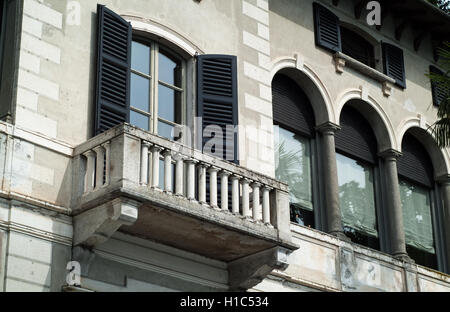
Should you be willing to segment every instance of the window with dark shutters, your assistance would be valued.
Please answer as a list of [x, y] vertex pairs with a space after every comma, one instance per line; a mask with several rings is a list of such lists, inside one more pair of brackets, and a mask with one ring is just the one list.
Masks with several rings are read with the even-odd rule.
[[402, 141], [402, 155], [397, 162], [398, 173], [401, 177], [424, 186], [432, 188], [434, 183], [433, 175], [434, 173], [432, 163], [427, 152], [420, 142], [413, 135], [406, 133]]
[[276, 74], [272, 81], [273, 115], [274, 122], [284, 127], [309, 138], [314, 137], [315, 133], [314, 127], [315, 123], [314, 113], [309, 100], [301, 88], [290, 78], [282, 74]]
[[[222, 144], [215, 145], [215, 149], [211, 151], [214, 155], [233, 162], [238, 163], [237, 136], [236, 132], [227, 136], [227, 125], [235, 127], [238, 123], [237, 92], [237, 60], [236, 56], [224, 55], [198, 55], [198, 116], [202, 118], [202, 128], [203, 134], [206, 127], [211, 126], [217, 126], [221, 128], [223, 137]], [[202, 135], [202, 150], [207, 142], [213, 138], [216, 134], [212, 132], [210, 137]]]
[[342, 111], [340, 119], [341, 130], [336, 133], [335, 140], [336, 150], [341, 153], [350, 157], [355, 157], [371, 164], [377, 164], [377, 140], [371, 128], [365, 118], [354, 108], [347, 106]]
[[384, 66], [384, 73], [395, 80], [397, 85], [403, 88], [406, 88], [404, 61], [403, 50], [391, 44], [383, 43], [382, 46]]
[[314, 15], [315, 35], [315, 39], [316, 45], [320, 46], [326, 49], [336, 52], [341, 50], [341, 42], [340, 33], [339, 18], [334, 14], [330, 11], [321, 5], [317, 3], [313, 3]]
[[[431, 80], [431, 85], [433, 101], [433, 105], [438, 106], [445, 98], [449, 96], [450, 90], [443, 85], [442, 84], [438, 84], [432, 81]], [[444, 73], [440, 70], [434, 66], [430, 66], [429, 71], [430, 69], [430, 73], [434, 74], [443, 75]]]
[[98, 5], [97, 9], [98, 19], [98, 40], [96, 98], [95, 120], [94, 131], [96, 135], [118, 124], [129, 121], [129, 91], [131, 52], [131, 37], [132, 39], [131, 25], [117, 14], [102, 5]]

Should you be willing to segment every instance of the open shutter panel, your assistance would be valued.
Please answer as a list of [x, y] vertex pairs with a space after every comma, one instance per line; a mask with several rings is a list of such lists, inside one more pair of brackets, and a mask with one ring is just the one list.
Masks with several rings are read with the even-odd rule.
[[[433, 100], [433, 105], [437, 106], [438, 107], [441, 102], [449, 95], [450, 90], [446, 89], [444, 86], [434, 83], [436, 82], [431, 81], [432, 94]], [[432, 73], [442, 75], [443, 73], [442, 71], [437, 68], [433, 66], [430, 66], [430, 73]]]
[[[214, 155], [233, 162], [238, 163], [237, 147], [238, 145], [236, 132], [233, 136], [233, 140], [227, 140], [226, 129], [226, 125], [236, 126], [238, 122], [237, 93], [237, 60], [236, 56], [224, 55], [200, 55], [198, 58], [198, 116], [202, 118], [202, 132], [208, 125], [216, 125], [222, 128], [223, 138], [223, 142], [222, 146], [215, 146]], [[211, 137], [203, 137], [202, 146], [202, 150]]]
[[406, 88], [405, 74], [404, 63], [403, 50], [391, 44], [383, 43], [382, 45], [383, 55], [384, 69], [384, 73], [395, 80], [397, 85], [403, 88]]
[[317, 3], [313, 3], [314, 16], [315, 34], [315, 39], [316, 45], [320, 46], [326, 49], [336, 52], [341, 50], [341, 42], [340, 33], [339, 18], [334, 14], [330, 11], [321, 5]]
[[95, 133], [96, 135], [118, 124], [125, 122], [129, 122], [129, 91], [131, 52], [131, 25], [117, 14], [102, 5], [98, 5], [97, 9], [98, 21], [98, 47], [96, 97], [95, 124]]

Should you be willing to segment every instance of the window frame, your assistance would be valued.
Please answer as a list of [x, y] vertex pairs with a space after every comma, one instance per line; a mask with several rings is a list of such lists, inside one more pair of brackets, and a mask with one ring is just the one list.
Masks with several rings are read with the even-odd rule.
[[[139, 35], [133, 33], [132, 38], [132, 42], [137, 42], [150, 48], [149, 63], [150, 67], [148, 75], [130, 67], [131, 74], [134, 74], [149, 80], [149, 112], [142, 111], [140, 108], [133, 107], [130, 101], [130, 112], [132, 111], [147, 116], [149, 119], [148, 131], [154, 134], [158, 135], [158, 124], [160, 121], [175, 128], [182, 127], [187, 124], [187, 98], [188, 94], [187, 89], [187, 60], [179, 54], [173, 51], [170, 47], [155, 40]], [[165, 119], [158, 116], [158, 93], [159, 85], [161, 85], [177, 92], [181, 92], [180, 99], [180, 123], [173, 122]], [[180, 61], [181, 65], [181, 88], [159, 80], [159, 55], [160, 47], [164, 52], [164, 53]], [[183, 136], [179, 139], [183, 140]]]

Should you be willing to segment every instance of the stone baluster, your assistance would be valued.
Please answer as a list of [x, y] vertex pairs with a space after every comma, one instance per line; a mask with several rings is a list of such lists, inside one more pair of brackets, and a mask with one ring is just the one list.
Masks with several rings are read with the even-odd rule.
[[148, 185], [148, 175], [149, 171], [148, 170], [149, 148], [151, 144], [150, 143], [146, 141], [142, 141], [141, 145], [141, 149], [140, 170], [140, 183], [144, 185]]
[[224, 170], [223, 169], [220, 173], [221, 181], [221, 210], [224, 211], [228, 211], [228, 177], [230, 174], [228, 171]]
[[199, 203], [204, 204], [206, 204], [206, 170], [208, 166], [204, 163], [200, 163], [198, 166], [198, 197]]
[[109, 185], [110, 177], [110, 171], [111, 161], [110, 148], [111, 148], [109, 140], [102, 145], [105, 150], [105, 185]]
[[85, 192], [89, 192], [93, 191], [94, 183], [94, 178], [95, 168], [94, 170], [95, 162], [95, 153], [91, 150], [89, 150], [82, 154], [85, 156], [87, 160], [86, 168], [85, 183]]
[[187, 198], [190, 200], [195, 200], [195, 164], [199, 162], [198, 161], [194, 159], [188, 159], [186, 162], [188, 166], [187, 167]]
[[100, 145], [93, 148], [93, 149], [96, 155], [96, 164], [95, 185], [95, 189], [96, 189], [100, 188], [103, 184], [104, 172], [104, 155], [105, 151], [103, 147]]
[[217, 201], [217, 173], [219, 169], [217, 167], [211, 166], [208, 171], [210, 175], [210, 205], [211, 207], [216, 209], [218, 208]]
[[248, 180], [250, 179], [244, 178], [241, 180], [242, 186], [242, 216], [246, 218], [249, 217], [249, 183], [252, 181]]
[[152, 172], [152, 180], [151, 187], [157, 189], [159, 189], [159, 162], [160, 158], [159, 156], [162, 149], [161, 147], [154, 145], [151, 147], [152, 157], [152, 166], [151, 170]]
[[253, 200], [252, 213], [253, 221], [258, 221], [259, 217], [259, 213], [260, 207], [259, 208], [260, 202], [260, 188], [261, 184], [256, 182], [253, 182], [251, 186], [253, 190], [252, 195]]
[[239, 214], [239, 181], [241, 177], [240, 177], [236, 175], [233, 175], [229, 178], [231, 179], [232, 187], [232, 213], [236, 215]]
[[184, 159], [182, 155], [178, 153], [175, 157], [176, 161], [175, 180], [175, 192], [176, 196], [183, 196], [184, 173]]
[[264, 224], [269, 225], [270, 225], [270, 194], [271, 188], [267, 186], [263, 186], [262, 189], [262, 195], [263, 199], [262, 206], [262, 219]]
[[164, 192], [168, 193], [172, 193], [172, 155], [170, 150], [166, 149], [163, 153], [164, 161]]

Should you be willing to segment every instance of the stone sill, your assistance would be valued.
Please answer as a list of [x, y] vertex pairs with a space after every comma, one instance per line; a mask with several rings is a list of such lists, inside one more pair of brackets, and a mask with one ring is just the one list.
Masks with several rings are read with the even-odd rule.
[[394, 79], [382, 73], [371, 67], [366, 65], [351, 57], [341, 52], [336, 52], [333, 56], [334, 61], [337, 74], [342, 74], [344, 71], [344, 67], [348, 66], [364, 75], [369, 77], [381, 83], [383, 95], [387, 97], [391, 95], [392, 87], [395, 83]]

